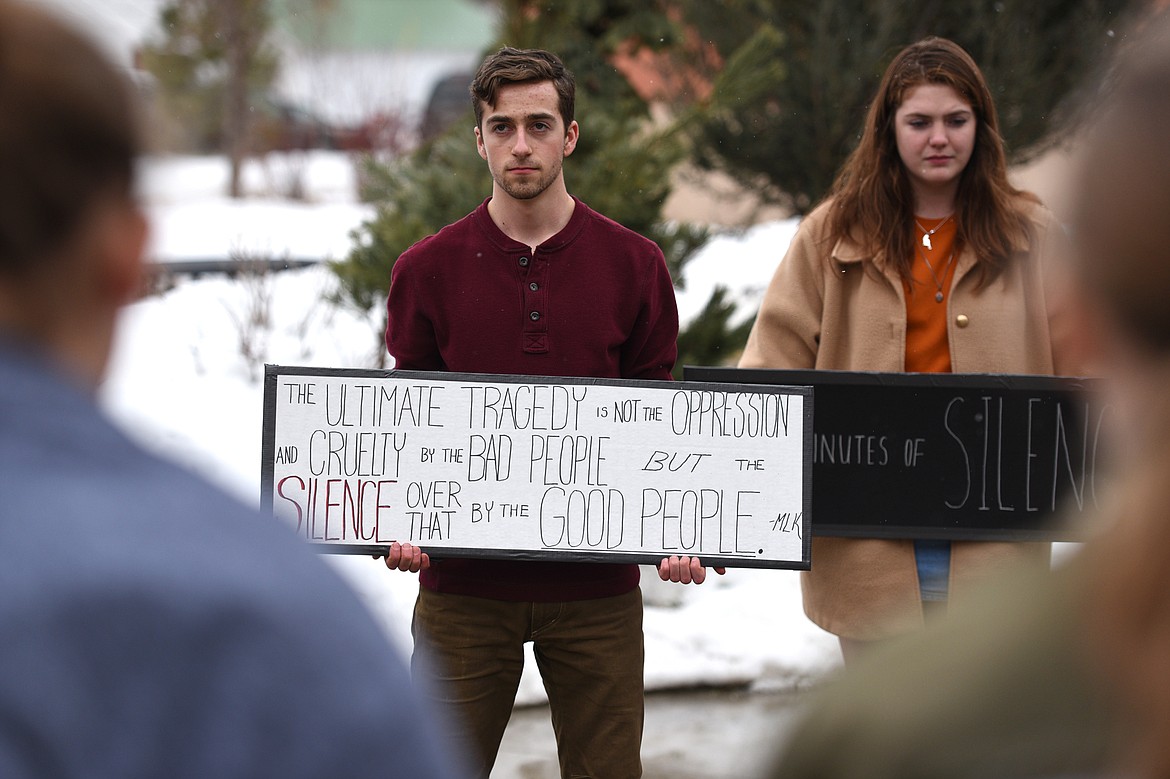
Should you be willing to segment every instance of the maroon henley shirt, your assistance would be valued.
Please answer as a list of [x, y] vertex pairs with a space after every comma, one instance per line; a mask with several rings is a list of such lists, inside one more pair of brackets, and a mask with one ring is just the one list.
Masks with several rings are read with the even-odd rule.
[[[675, 361], [678, 320], [673, 285], [658, 245], [592, 210], [579, 200], [566, 228], [534, 249], [507, 237], [490, 218], [486, 199], [474, 212], [406, 250], [394, 265], [388, 300], [387, 347], [398, 369], [597, 378], [669, 379]], [[434, 561], [420, 576], [422, 585], [436, 591], [497, 599], [550, 602], [615, 596], [631, 591], [640, 580], [637, 565], [448, 558]]]

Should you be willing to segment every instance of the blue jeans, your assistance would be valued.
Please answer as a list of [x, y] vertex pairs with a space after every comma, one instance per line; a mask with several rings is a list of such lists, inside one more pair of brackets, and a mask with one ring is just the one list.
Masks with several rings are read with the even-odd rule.
[[421, 586], [411, 627], [415, 638], [414, 673], [425, 677], [437, 705], [446, 709], [463, 742], [459, 745], [479, 777], [489, 776], [513, 707], [524, 661], [523, 645], [530, 640], [549, 700], [562, 777], [624, 778], [641, 776], [640, 752], [644, 714], [642, 604], [640, 589], [615, 597], [552, 603], [503, 601], [433, 592]]
[[948, 598], [951, 550], [949, 541], [923, 540], [915, 540], [914, 545], [921, 599], [925, 602], [945, 602]]

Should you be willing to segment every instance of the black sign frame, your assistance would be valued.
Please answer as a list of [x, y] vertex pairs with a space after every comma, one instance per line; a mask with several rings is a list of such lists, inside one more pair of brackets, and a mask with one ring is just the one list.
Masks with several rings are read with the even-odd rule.
[[[736, 387], [727, 383], [710, 383], [466, 373], [268, 365], [265, 368], [261, 463], [261, 507], [272, 514], [276, 495], [274, 487], [277, 455], [277, 395], [281, 380], [293, 377], [319, 377], [361, 380], [376, 379], [424, 380], [449, 383], [489, 381], [494, 384], [552, 385], [642, 388], [659, 390], [733, 393], [742, 392], [782, 394], [800, 397], [804, 415], [796, 422], [800, 433], [801, 486], [802, 502], [800, 514], [785, 520], [787, 525], [783, 532], [795, 532], [799, 538], [800, 559], [760, 558], [742, 555], [702, 554], [704, 565], [713, 566], [807, 570], [810, 564], [812, 526], [811, 503], [811, 459], [813, 407], [813, 395], [811, 387], [792, 387], [771, 385], [765, 389], [756, 384]], [[525, 548], [493, 549], [444, 546], [429, 551], [434, 556], [498, 559], [657, 564], [663, 555], [657, 553], [578, 551]], [[386, 554], [387, 547], [385, 543], [358, 544], [317, 543], [310, 540], [318, 552], [334, 554]], [[677, 554], [689, 554], [680, 549]]]

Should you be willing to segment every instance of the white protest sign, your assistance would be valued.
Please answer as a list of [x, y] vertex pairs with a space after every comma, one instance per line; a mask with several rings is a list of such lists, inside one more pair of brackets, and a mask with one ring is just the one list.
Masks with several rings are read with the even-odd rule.
[[809, 563], [812, 395], [809, 388], [725, 384], [584, 379], [266, 366], [261, 500], [267, 509], [291, 522], [302, 537], [329, 552], [383, 554], [392, 541], [411, 542], [435, 556], [653, 563], [668, 555], [699, 555], [707, 564], [806, 569]]

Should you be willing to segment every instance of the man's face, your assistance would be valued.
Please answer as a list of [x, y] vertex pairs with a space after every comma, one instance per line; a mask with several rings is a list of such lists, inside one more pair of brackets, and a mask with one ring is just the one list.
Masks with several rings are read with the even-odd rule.
[[486, 106], [481, 126], [475, 129], [478, 152], [488, 163], [497, 190], [517, 200], [528, 200], [538, 196], [561, 178], [563, 158], [572, 153], [577, 141], [578, 128], [575, 120], [566, 128], [560, 113], [557, 93], [552, 81], [505, 85], [499, 89], [495, 106]]

